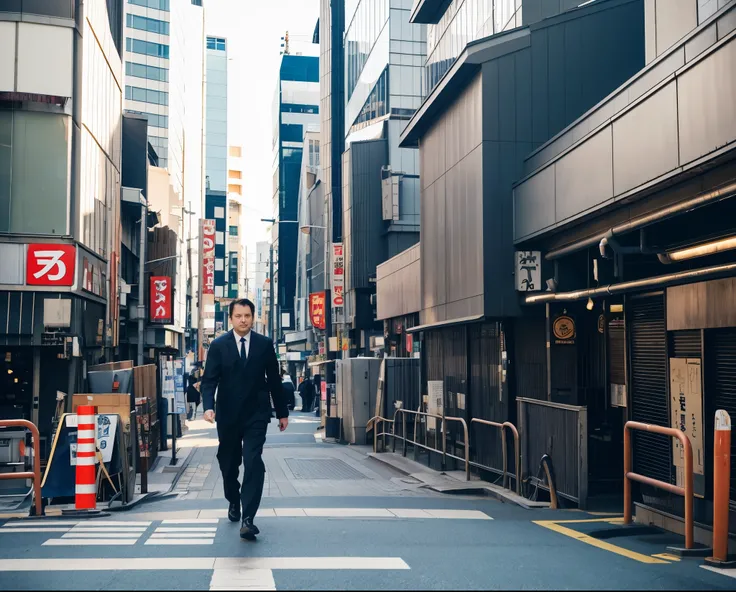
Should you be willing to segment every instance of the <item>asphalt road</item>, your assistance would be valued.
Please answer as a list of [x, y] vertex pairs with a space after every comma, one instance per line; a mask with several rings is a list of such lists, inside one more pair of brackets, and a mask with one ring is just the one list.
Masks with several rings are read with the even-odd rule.
[[[216, 468], [202, 463], [202, 478], [179, 496], [93, 520], [43, 519], [10, 520], [0, 524], [0, 590], [204, 590], [208, 589], [349, 590], [380, 589], [434, 590], [462, 589], [689, 590], [736, 590], [736, 575], [703, 570], [701, 559], [678, 559], [665, 553], [665, 546], [677, 540], [663, 534], [612, 539], [602, 544], [584, 535], [593, 528], [612, 526], [617, 516], [595, 516], [575, 511], [528, 510], [482, 497], [443, 496], [424, 490], [371, 458], [361, 461], [344, 446], [314, 442], [314, 421], [294, 422], [285, 436], [274, 433], [269, 440], [270, 465], [284, 468], [283, 481], [272, 475], [272, 495], [263, 498], [262, 513], [255, 522], [263, 532], [256, 542], [243, 542], [238, 538], [238, 526], [224, 518], [226, 505], [219, 495], [210, 495], [206, 484], [216, 479]], [[292, 483], [295, 495], [285, 495], [287, 482]], [[357, 473], [336, 464], [324, 465], [337, 459]]]

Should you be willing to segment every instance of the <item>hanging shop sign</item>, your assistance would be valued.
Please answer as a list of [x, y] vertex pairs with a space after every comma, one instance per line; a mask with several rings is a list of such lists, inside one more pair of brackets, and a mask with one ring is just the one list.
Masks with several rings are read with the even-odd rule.
[[150, 279], [150, 293], [149, 318], [151, 323], [171, 324], [172, 320], [172, 295], [171, 278], [167, 276], [152, 276]]
[[555, 318], [552, 324], [553, 341], [555, 345], [574, 345], [576, 337], [576, 329], [574, 319], [565, 313]]
[[331, 296], [331, 302], [333, 323], [338, 324], [344, 323], [344, 286], [345, 282], [344, 263], [344, 247], [343, 243], [332, 243], [331, 287], [332, 291]]
[[73, 244], [29, 244], [27, 249], [26, 270], [26, 284], [44, 286], [73, 286], [75, 277], [76, 248]]
[[215, 241], [216, 235], [215, 220], [209, 219], [202, 220], [202, 266], [202, 293], [206, 295], [214, 295], [215, 281]]
[[310, 319], [313, 327], [324, 331], [326, 327], [326, 317], [325, 313], [326, 297], [326, 292], [310, 293], [309, 302]]
[[516, 251], [516, 290], [522, 292], [541, 291], [541, 251]]

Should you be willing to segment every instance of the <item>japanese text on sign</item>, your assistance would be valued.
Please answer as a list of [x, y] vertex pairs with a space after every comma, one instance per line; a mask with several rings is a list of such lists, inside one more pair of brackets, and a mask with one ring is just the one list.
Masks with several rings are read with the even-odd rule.
[[333, 314], [333, 323], [342, 323], [344, 315], [344, 247], [342, 243], [333, 243], [332, 248], [332, 269], [331, 286], [332, 290], [331, 303]]
[[215, 280], [215, 239], [216, 233], [215, 220], [206, 219], [202, 221], [203, 226], [202, 239], [202, 263], [203, 267], [202, 272], [202, 294], [214, 294]]
[[323, 330], [326, 328], [325, 305], [326, 297], [324, 292], [310, 294], [310, 319], [313, 326], [318, 329]]
[[76, 259], [76, 249], [75, 245], [57, 244], [30, 244], [27, 251], [26, 282], [29, 285], [70, 286], [74, 285], [74, 279]]
[[155, 276], [150, 279], [150, 322], [168, 323], [172, 320], [171, 315], [172, 309], [171, 296], [172, 292], [171, 287], [171, 278], [167, 276]]
[[516, 251], [516, 290], [522, 292], [537, 291], [541, 290], [541, 252], [537, 251]]

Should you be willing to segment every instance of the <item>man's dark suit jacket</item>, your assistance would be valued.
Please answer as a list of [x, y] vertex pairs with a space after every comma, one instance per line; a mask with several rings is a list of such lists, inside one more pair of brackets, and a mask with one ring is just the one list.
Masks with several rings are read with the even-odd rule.
[[[278, 419], [289, 417], [286, 398], [283, 392], [279, 366], [272, 342], [269, 338], [251, 331], [249, 353], [246, 363], [241, 360], [239, 350], [232, 330], [212, 341], [207, 356], [204, 375], [201, 382], [201, 391], [205, 411], [215, 409], [218, 432], [235, 426], [255, 413], [264, 413], [269, 422], [271, 416], [270, 391]], [[215, 392], [217, 388], [217, 407], [215, 407]]]

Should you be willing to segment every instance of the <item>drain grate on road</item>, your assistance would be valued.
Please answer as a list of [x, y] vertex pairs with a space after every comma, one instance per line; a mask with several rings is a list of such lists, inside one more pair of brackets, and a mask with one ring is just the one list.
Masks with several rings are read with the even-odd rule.
[[352, 467], [343, 461], [338, 459], [285, 458], [285, 462], [296, 479], [354, 480], [368, 479], [365, 475]]

